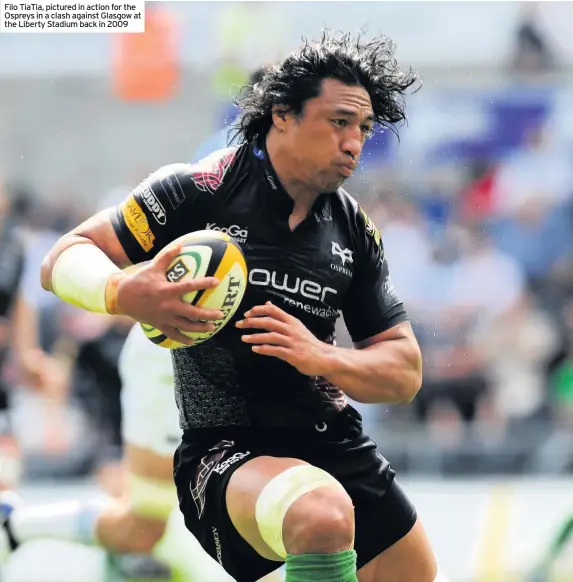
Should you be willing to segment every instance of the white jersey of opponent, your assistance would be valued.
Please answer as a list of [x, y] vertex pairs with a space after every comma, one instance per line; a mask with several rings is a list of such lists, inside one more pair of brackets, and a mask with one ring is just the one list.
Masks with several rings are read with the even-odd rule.
[[121, 398], [123, 419], [122, 424], [123, 437], [125, 442], [150, 450], [159, 455], [171, 457], [181, 440], [181, 430], [179, 426], [179, 416], [174, 395], [172, 362], [170, 350], [156, 346], [146, 338], [138, 324], [130, 331], [121, 352], [119, 362], [119, 372], [122, 382]]

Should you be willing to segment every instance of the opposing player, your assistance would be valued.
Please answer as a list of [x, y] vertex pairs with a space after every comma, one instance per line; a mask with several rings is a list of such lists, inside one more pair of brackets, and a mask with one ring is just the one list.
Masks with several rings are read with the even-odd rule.
[[172, 582], [224, 582], [230, 579], [216, 562], [205, 554], [194, 537], [187, 531], [177, 506], [177, 497], [172, 477], [173, 452], [180, 439], [177, 423], [178, 413], [173, 394], [173, 376], [170, 352], [151, 344], [136, 325], [131, 331], [121, 352], [119, 369], [122, 383], [123, 434], [125, 445], [128, 484], [122, 500], [100, 498], [87, 502], [79, 500], [56, 504], [25, 505], [14, 500], [14, 496], [4, 498], [17, 507], [11, 507], [10, 533], [13, 546], [30, 540], [50, 538], [101, 546], [111, 552], [114, 557], [110, 564], [116, 570], [123, 565], [120, 559], [122, 554], [149, 554], [170, 568]]
[[[65, 300], [97, 312], [122, 313], [156, 327], [175, 340], [189, 343], [182, 331], [211, 331], [222, 313], [185, 304], [180, 297], [191, 290], [211, 288], [219, 283], [210, 277], [175, 283], [165, 281], [165, 270], [179, 249], [167, 244], [187, 231], [238, 225], [250, 272], [242, 319], [233, 321], [208, 343], [173, 351], [175, 384], [183, 435], [175, 460], [175, 479], [186, 524], [202, 545], [239, 582], [255, 580], [286, 560], [286, 582], [320, 580], [373, 582], [432, 581], [437, 578], [436, 563], [424, 530], [386, 460], [377, 453], [375, 444], [362, 432], [359, 414], [346, 404], [345, 393], [362, 402], [410, 402], [421, 385], [421, 354], [402, 305], [391, 284], [379, 232], [341, 185], [354, 172], [364, 143], [376, 124], [388, 125], [404, 120], [402, 97], [417, 77], [398, 69], [390, 42], [381, 38], [370, 42], [325, 33], [319, 41], [306, 42], [240, 98], [240, 146], [217, 152], [195, 165], [170, 165], [150, 175], [114, 212], [97, 214], [60, 240], [43, 262], [42, 285]], [[341, 311], [357, 349], [340, 349], [333, 344], [334, 321]], [[121, 266], [150, 261], [133, 274], [122, 273]]]

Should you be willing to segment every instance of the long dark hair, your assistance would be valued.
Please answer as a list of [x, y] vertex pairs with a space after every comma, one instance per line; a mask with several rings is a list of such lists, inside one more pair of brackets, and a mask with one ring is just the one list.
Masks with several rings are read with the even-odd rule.
[[320, 39], [304, 40], [297, 50], [278, 64], [269, 68], [257, 83], [251, 83], [242, 89], [235, 101], [240, 113], [232, 132], [238, 143], [251, 141], [267, 133], [273, 124], [272, 117], [273, 107], [279, 106], [288, 113], [300, 114], [306, 101], [319, 96], [323, 79], [337, 79], [345, 84], [362, 86], [369, 94], [371, 100], [376, 123], [395, 131], [394, 124], [405, 120], [404, 97], [408, 89], [420, 81], [419, 76], [410, 69], [400, 70], [394, 55], [396, 46], [389, 38], [383, 36], [370, 40], [364, 40], [362, 34], [355, 36], [324, 30]]

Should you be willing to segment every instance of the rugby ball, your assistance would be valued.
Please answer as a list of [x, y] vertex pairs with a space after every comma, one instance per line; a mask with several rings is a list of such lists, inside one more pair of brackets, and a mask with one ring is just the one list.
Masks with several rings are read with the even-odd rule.
[[[216, 277], [221, 283], [214, 288], [188, 293], [182, 299], [192, 305], [221, 310], [225, 314], [222, 320], [213, 322], [216, 327], [215, 331], [205, 333], [181, 332], [193, 340], [193, 345], [199, 344], [209, 339], [225, 327], [237, 310], [243, 298], [247, 284], [247, 270], [245, 257], [237, 242], [227, 234], [220, 231], [203, 230], [184, 235], [172, 242], [169, 246], [182, 243], [181, 251], [168, 267], [165, 277], [172, 283], [200, 277]], [[167, 337], [153, 326], [141, 322], [141, 326], [146, 337], [156, 345], [170, 349], [190, 347]]]

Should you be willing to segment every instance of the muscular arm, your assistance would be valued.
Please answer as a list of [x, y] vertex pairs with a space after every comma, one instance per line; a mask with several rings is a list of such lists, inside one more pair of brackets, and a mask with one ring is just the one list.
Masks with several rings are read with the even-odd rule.
[[420, 350], [409, 322], [402, 322], [394, 327], [356, 345], [357, 350], [330, 346], [325, 349], [325, 377], [343, 390], [354, 400], [364, 403], [406, 403], [411, 401], [420, 389], [422, 378], [422, 359]]
[[41, 284], [45, 290], [53, 292], [52, 279], [52, 273], [54, 265], [63, 251], [76, 244], [91, 244], [97, 247], [105, 253], [111, 261], [121, 268], [125, 267], [131, 264], [117, 236], [112, 224], [109, 211], [105, 210], [91, 217], [74, 229], [60, 238], [42, 262], [41, 271]]

